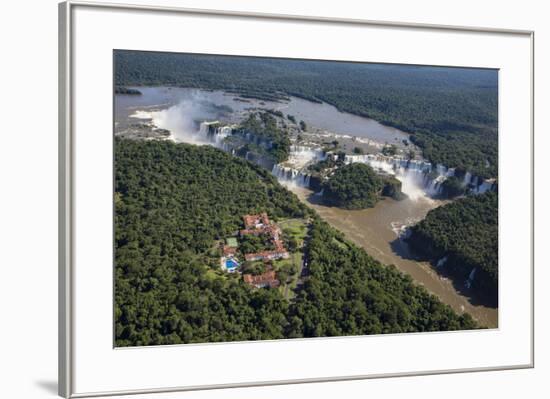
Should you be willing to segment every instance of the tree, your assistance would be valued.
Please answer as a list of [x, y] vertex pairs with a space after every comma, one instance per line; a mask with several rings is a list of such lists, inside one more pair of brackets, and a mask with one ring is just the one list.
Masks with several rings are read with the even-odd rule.
[[448, 198], [452, 198], [463, 195], [465, 193], [466, 189], [461, 179], [460, 179], [455, 176], [449, 176], [442, 184], [442, 190], [444, 195]]

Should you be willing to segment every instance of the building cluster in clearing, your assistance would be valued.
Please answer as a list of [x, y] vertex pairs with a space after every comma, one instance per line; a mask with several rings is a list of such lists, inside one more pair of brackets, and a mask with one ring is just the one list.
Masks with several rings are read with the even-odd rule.
[[[277, 287], [280, 283], [270, 262], [279, 259], [288, 259], [290, 256], [284, 245], [280, 228], [269, 219], [268, 215], [265, 212], [260, 214], [243, 216], [244, 225], [244, 229], [238, 231], [241, 237], [248, 235], [267, 237], [272, 245], [273, 250], [266, 250], [258, 252], [244, 254], [245, 260], [249, 262], [258, 261], [263, 261], [266, 266], [266, 271], [260, 275], [243, 274], [243, 281], [248, 284], [257, 288], [268, 287]], [[231, 273], [238, 271], [240, 264], [236, 256], [238, 247], [237, 240], [233, 237], [227, 239], [225, 244], [222, 248], [221, 266], [223, 270]]]

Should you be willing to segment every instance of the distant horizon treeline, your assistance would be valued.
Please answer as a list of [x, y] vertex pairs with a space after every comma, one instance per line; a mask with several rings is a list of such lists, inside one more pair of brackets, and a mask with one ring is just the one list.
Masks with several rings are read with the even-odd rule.
[[498, 177], [498, 73], [494, 70], [338, 62], [246, 57], [129, 51], [116, 50], [115, 55], [115, 83], [121, 86], [164, 85], [226, 90], [248, 97], [270, 100], [281, 100], [291, 95], [317, 102], [323, 101], [335, 106], [340, 110], [375, 119], [381, 123], [401, 129], [411, 134], [411, 141], [422, 148], [424, 156], [432, 162], [470, 172], [483, 178]]

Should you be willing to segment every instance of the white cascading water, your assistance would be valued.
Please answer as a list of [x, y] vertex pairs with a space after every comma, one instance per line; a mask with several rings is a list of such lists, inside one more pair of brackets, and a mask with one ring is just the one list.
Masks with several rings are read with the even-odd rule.
[[217, 147], [224, 149], [227, 147], [224, 142], [225, 138], [232, 134], [232, 128], [229, 126], [219, 126], [219, 122], [216, 121], [212, 122], [203, 121], [205, 122], [200, 123], [198, 134], [199, 137], [213, 144]]
[[321, 148], [315, 148], [297, 145], [292, 145], [290, 148], [290, 154], [288, 160], [282, 163], [273, 166], [272, 173], [281, 182], [288, 185], [294, 185], [307, 188], [310, 186], [310, 181], [311, 177], [306, 171], [307, 166], [315, 162], [325, 159], [326, 155]]
[[[345, 163], [350, 163], [359, 162], [368, 164], [377, 171], [395, 176], [402, 184], [402, 192], [406, 194], [410, 199], [415, 200], [422, 198], [426, 199], [442, 194], [443, 182], [450, 177], [455, 175], [455, 169], [446, 167], [438, 163], [434, 169], [430, 162], [419, 160], [410, 160], [400, 157], [385, 156], [380, 154], [368, 154], [366, 155], [346, 155]], [[481, 194], [494, 188], [494, 180], [485, 180], [478, 185], [479, 178], [466, 171], [463, 181], [463, 186], [467, 186], [472, 187], [471, 192], [475, 194]]]
[[478, 269], [474, 268], [473, 268], [469, 275], [468, 279], [465, 282], [465, 287], [469, 289], [472, 285], [474, 280], [476, 271]]
[[[416, 160], [409, 160], [399, 157], [392, 157], [379, 154], [368, 154], [366, 155], [346, 155], [345, 163], [354, 163], [358, 162], [367, 164], [372, 167], [375, 171], [395, 176], [402, 184], [401, 190], [405, 194], [412, 200], [417, 200], [422, 198], [426, 199], [430, 196], [437, 195], [441, 183], [427, 180], [428, 173], [432, 172], [432, 165], [428, 162]], [[440, 172], [444, 169], [439, 167]]]
[[444, 266], [448, 259], [448, 258], [449, 257], [445, 256], [438, 260], [438, 261], [436, 265], [437, 268], [439, 268], [443, 266]]
[[306, 166], [314, 162], [320, 161], [325, 159], [326, 155], [321, 148], [314, 148], [305, 146], [295, 145], [291, 145], [289, 159], [284, 163], [287, 163], [298, 169], [304, 168]]
[[185, 99], [176, 104], [164, 109], [159, 109], [137, 110], [129, 116], [131, 118], [145, 120], [150, 120], [155, 127], [170, 131], [170, 139], [177, 142], [183, 142], [200, 145], [210, 145], [214, 144], [205, 136], [201, 130], [197, 131], [196, 120], [206, 120], [208, 113], [202, 103], [200, 95], [192, 98]]
[[280, 182], [285, 184], [308, 188], [310, 184], [310, 175], [299, 170], [295, 169], [291, 167], [283, 166], [280, 164], [275, 164], [272, 169], [272, 173]]
[[486, 180], [485, 180], [478, 186], [473, 191], [477, 194], [481, 194], [486, 192], [492, 189], [493, 187], [493, 182]]
[[468, 186], [471, 182], [472, 178], [472, 174], [470, 172], [466, 172], [464, 176], [463, 183], [464, 186]]

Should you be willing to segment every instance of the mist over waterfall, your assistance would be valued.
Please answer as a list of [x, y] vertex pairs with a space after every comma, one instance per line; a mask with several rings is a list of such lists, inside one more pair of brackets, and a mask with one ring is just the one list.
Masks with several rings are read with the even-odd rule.
[[320, 148], [315, 148], [297, 145], [292, 145], [290, 148], [290, 154], [288, 160], [280, 164], [273, 165], [272, 174], [277, 177], [279, 181], [285, 184], [294, 185], [307, 188], [310, 186], [310, 181], [311, 177], [307, 172], [307, 166], [311, 164], [325, 159], [327, 154]]
[[157, 110], [139, 110], [130, 115], [131, 118], [140, 119], [149, 119], [156, 128], [170, 130], [170, 139], [177, 142], [184, 142], [192, 144], [204, 145], [207, 144], [212, 145], [216, 143], [209, 139], [205, 133], [202, 125], [199, 125], [201, 121], [213, 120], [217, 116], [210, 103], [198, 92], [194, 92], [186, 98], [181, 99], [178, 103], [165, 109]]
[[284, 162], [285, 165], [294, 169], [300, 170], [304, 168], [312, 163], [320, 161], [325, 159], [326, 155], [324, 151], [320, 148], [314, 148], [305, 146], [295, 145], [291, 145], [290, 152], [288, 160]]

